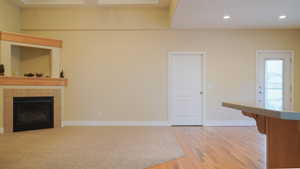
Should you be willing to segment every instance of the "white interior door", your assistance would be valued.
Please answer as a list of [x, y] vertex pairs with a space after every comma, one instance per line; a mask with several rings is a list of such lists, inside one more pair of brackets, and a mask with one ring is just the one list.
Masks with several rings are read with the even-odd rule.
[[202, 125], [203, 99], [203, 59], [204, 53], [169, 53], [169, 115], [169, 119], [172, 125]]
[[285, 109], [286, 110], [293, 110], [293, 63], [293, 55], [294, 55], [292, 51], [258, 51], [257, 54], [257, 105], [270, 109], [281, 110]]

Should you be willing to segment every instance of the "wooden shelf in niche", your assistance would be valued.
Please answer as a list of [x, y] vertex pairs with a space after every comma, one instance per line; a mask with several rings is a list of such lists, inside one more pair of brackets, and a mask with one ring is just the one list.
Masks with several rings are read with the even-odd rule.
[[5, 77], [0, 77], [0, 86], [67, 86], [68, 80], [64, 78], [45, 78], [27, 77], [7, 77], [3, 76]]

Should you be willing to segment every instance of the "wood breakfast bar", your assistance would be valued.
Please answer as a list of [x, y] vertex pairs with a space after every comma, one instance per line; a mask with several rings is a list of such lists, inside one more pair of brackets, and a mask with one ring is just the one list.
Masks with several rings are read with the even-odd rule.
[[300, 168], [300, 112], [282, 111], [272, 110], [259, 107], [250, 106], [238, 104], [229, 103], [223, 102], [222, 106], [233, 109], [240, 110], [244, 115], [255, 119], [257, 124], [258, 131], [261, 133], [266, 135], [267, 143], [267, 169], [280, 168]]

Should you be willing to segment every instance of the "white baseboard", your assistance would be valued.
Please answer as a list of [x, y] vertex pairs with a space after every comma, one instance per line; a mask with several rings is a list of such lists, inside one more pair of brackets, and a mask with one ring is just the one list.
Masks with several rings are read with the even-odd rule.
[[4, 132], [3, 128], [0, 128], [0, 134], [4, 133]]
[[[167, 121], [63, 121], [63, 125], [61, 126], [170, 126], [170, 123]], [[204, 123], [204, 126], [256, 126], [256, 122], [253, 120], [246, 120], [244, 121], [209, 121]]]
[[256, 126], [256, 122], [253, 120], [247, 120], [245, 121], [209, 121], [205, 122], [204, 126]]
[[169, 122], [167, 121], [63, 121], [63, 126], [170, 126]]

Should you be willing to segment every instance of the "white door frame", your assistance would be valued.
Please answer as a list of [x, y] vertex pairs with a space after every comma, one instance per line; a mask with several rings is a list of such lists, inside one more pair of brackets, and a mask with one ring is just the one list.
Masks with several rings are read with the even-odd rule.
[[257, 50], [256, 53], [256, 103], [257, 107], [260, 103], [258, 102], [259, 98], [258, 90], [260, 83], [260, 71], [259, 73], [260, 67], [259, 68], [260, 62], [259, 64], [260, 60], [261, 54], [270, 53], [270, 54], [274, 53], [278, 54], [283, 53], [288, 53], [290, 56], [290, 78], [291, 86], [290, 90], [291, 98], [290, 108], [289, 109], [293, 110], [294, 108], [294, 60], [295, 52], [292, 50]]
[[206, 68], [206, 59], [207, 53], [205, 52], [168, 52], [168, 121], [171, 126], [173, 124], [172, 119], [172, 97], [171, 92], [172, 94], [173, 88], [171, 74], [172, 70], [171, 65], [172, 67], [172, 56], [178, 54], [184, 55], [185, 54], [189, 55], [190, 54], [196, 54], [202, 56], [202, 78], [202, 93], [203, 91], [202, 98], [202, 125], [205, 125], [206, 119], [205, 121], [206, 115], [205, 116], [206, 108]]

